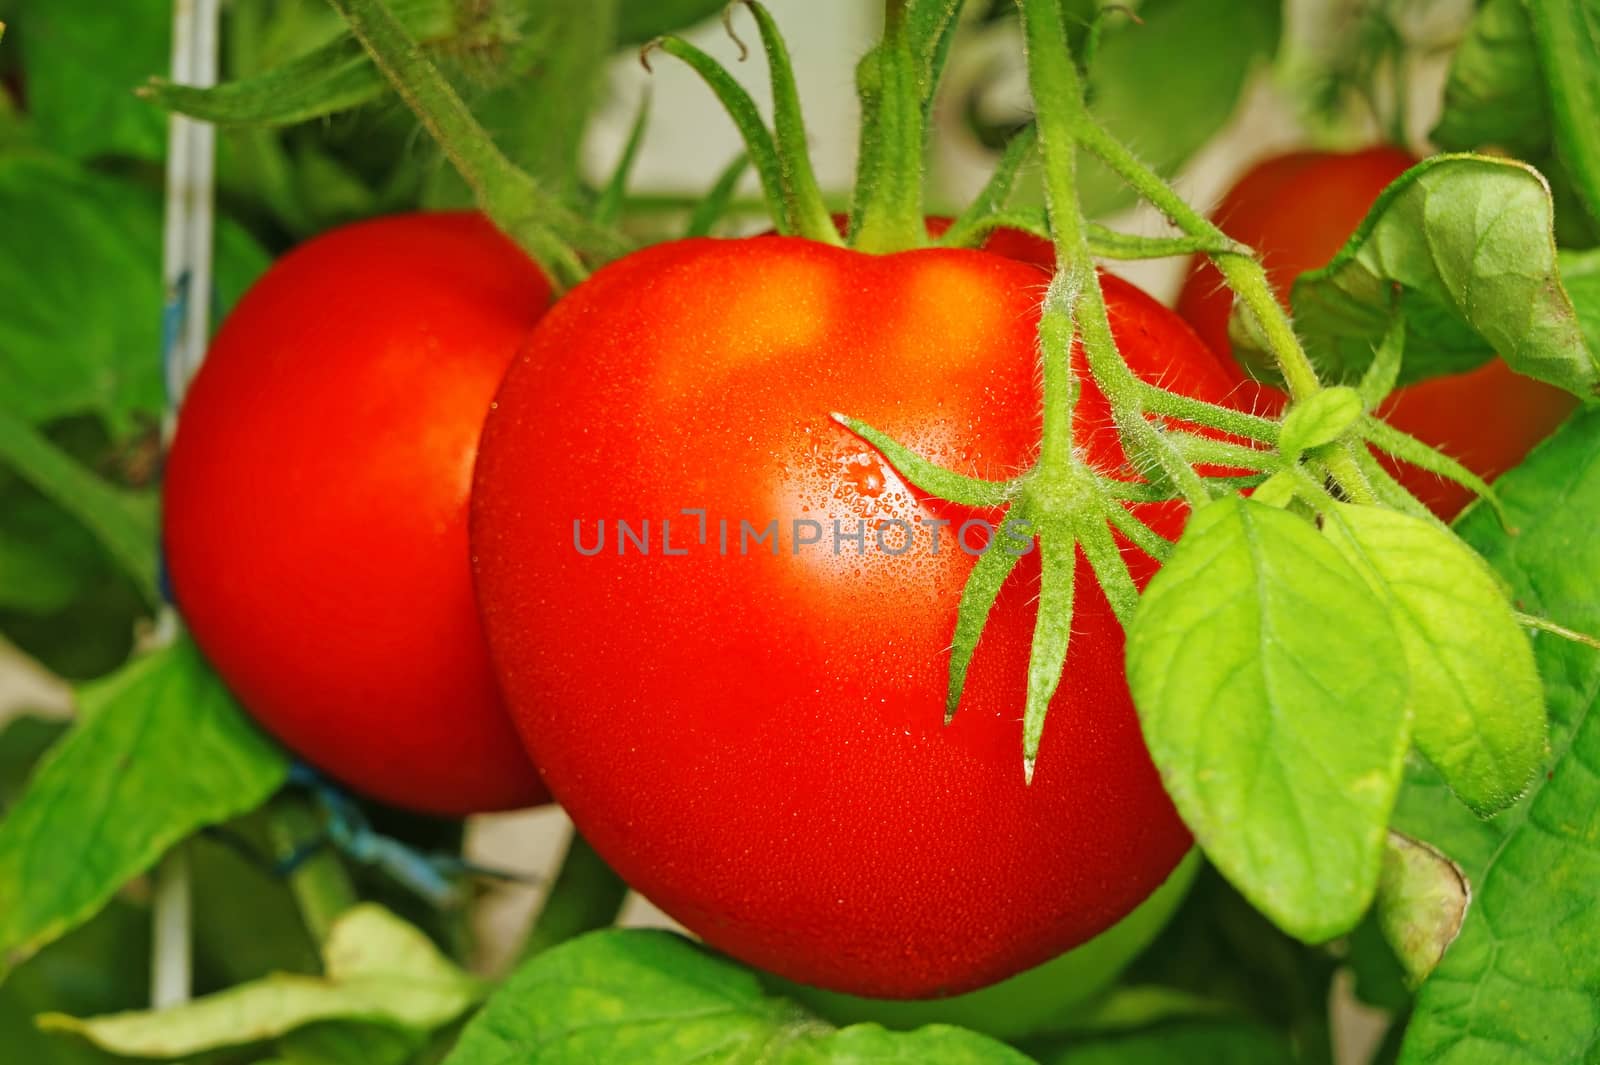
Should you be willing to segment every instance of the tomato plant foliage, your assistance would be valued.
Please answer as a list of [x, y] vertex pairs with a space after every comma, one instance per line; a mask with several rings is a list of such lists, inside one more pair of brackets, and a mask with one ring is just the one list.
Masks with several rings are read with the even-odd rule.
[[[1214, 223], [1167, 184], [1257, 92], [1300, 90], [1276, 63], [1287, 18], [1278, 1], [892, 0], [857, 72], [863, 119], [856, 188], [822, 187], [807, 146], [828, 132], [779, 27], [797, 13], [742, 3], [723, 20], [766, 54], [771, 106], [717, 60], [734, 52], [704, 0], [237, 0], [225, 6], [216, 88], [171, 83], [171, 4], [0, 0], [0, 739], [0, 1059], [45, 1065], [160, 1059], [295, 1065], [740, 1062], [983, 1065], [1334, 1061], [1329, 1002], [1347, 987], [1390, 1019], [1378, 1062], [1588, 1063], [1600, 1038], [1600, 724], [1600, 413], [1600, 33], [1594, 0], [1485, 0], [1462, 13], [1424, 143], [1394, 96], [1423, 51], [1410, 4], [1376, 4], [1319, 59], [1406, 143], [1305, 147], [1261, 161], [1247, 148]], [[651, 63], [687, 62], [731, 114], [747, 148], [704, 196], [634, 187], [646, 111], [613, 173], [597, 177], [582, 150], [614, 62], [644, 46]], [[168, 112], [218, 124], [215, 291], [200, 293], [224, 328], [167, 461], [177, 391], [160, 361], [179, 298], [162, 283]], [[542, 795], [533, 764], [580, 830], [504, 975], [479, 968], [472, 934], [505, 877], [462, 856], [462, 823], [387, 806], [457, 815]], [[996, 153], [989, 185], [930, 224], [926, 164], [976, 132]], [[1096, 263], [1189, 256], [1179, 318]], [[611, 927], [630, 885], [691, 933]], [[1142, 200], [1172, 225], [1125, 233], [1104, 215]], [[991, 110], [1024, 68], [1032, 101], [1020, 124]], [[768, 222], [734, 228], [746, 170], [760, 187]], [[783, 236], [702, 240], [771, 225]]]

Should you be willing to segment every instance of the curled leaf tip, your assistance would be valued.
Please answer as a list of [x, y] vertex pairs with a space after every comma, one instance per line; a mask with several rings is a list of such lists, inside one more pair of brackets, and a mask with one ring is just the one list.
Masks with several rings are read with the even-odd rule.
[[739, 49], [738, 62], [745, 62], [749, 56], [749, 49], [734, 28], [732, 20], [733, 14], [736, 8], [742, 5], [751, 7], [754, 11], [755, 5], [747, 0], [735, 0], [725, 6], [722, 13], [722, 23], [725, 31]]
[[640, 63], [647, 73], [654, 73], [653, 67], [650, 60], [650, 55], [653, 51], [663, 48], [666, 37], [658, 36], [648, 41], [640, 47], [638, 55]]

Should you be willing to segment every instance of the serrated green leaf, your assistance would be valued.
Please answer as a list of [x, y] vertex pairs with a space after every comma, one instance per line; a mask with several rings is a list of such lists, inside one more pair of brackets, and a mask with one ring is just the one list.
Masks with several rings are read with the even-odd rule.
[[[1600, 385], [1600, 367], [1586, 342], [1558, 273], [1549, 188], [1537, 171], [1520, 162], [1476, 156], [1436, 156], [1410, 169], [1385, 190], [1354, 235], [1325, 268], [1300, 275], [1290, 295], [1297, 326], [1313, 359], [1333, 380], [1354, 383], [1368, 367], [1398, 308], [1407, 329], [1400, 383], [1469, 370], [1498, 354], [1517, 371], [1589, 398]], [[1249, 328], [1230, 329], [1242, 358], [1263, 366], [1270, 362]], [[1240, 305], [1234, 320], [1247, 313]]]
[[767, 1065], [911, 1065], [1028, 1065], [1028, 1059], [1003, 1044], [964, 1029], [933, 1025], [910, 1032], [891, 1032], [872, 1024], [836, 1030], [787, 1000], [764, 996], [753, 973], [676, 935], [660, 931], [610, 930], [586, 935], [540, 954], [519, 969], [468, 1026], [446, 1065], [499, 1065], [514, 1061], [536, 1061], [541, 1065], [592, 1065], [596, 1062], [665, 1065], [694, 1061], [699, 1065], [729, 1065], [758, 1060]]
[[1600, 107], [1600, 20], [1600, 4], [1592, 0], [1525, 0], [1544, 77], [1557, 152], [1593, 219], [1600, 220], [1600, 130], [1595, 127], [1594, 117]]
[[1551, 137], [1549, 112], [1529, 15], [1522, 0], [1488, 0], [1479, 7], [1452, 58], [1445, 89], [1443, 113], [1429, 136], [1445, 150], [1468, 151], [1494, 144], [1516, 155], [1541, 154]]
[[81, 720], [40, 765], [22, 796], [0, 822], [0, 973], [96, 913], [124, 883], [151, 867], [168, 848], [195, 830], [253, 808], [280, 786], [288, 769], [282, 752], [254, 730], [190, 642], [183, 640], [137, 660], [109, 678], [84, 687], [80, 696]]
[[[1411, 767], [1394, 822], [1398, 829], [1439, 848], [1464, 868], [1475, 895], [1461, 933], [1420, 991], [1401, 1060], [1408, 1065], [1476, 1065], [1480, 1062], [1591, 1063], [1600, 1019], [1600, 913], [1591, 902], [1595, 884], [1600, 883], [1600, 651], [1540, 632], [1534, 644], [1551, 718], [1551, 761], [1522, 801], [1490, 822], [1479, 821], [1445, 797], [1437, 774], [1425, 764]], [[1600, 539], [1593, 534], [1600, 517], [1600, 410], [1581, 413], [1497, 484], [1515, 532], [1507, 532], [1482, 508], [1469, 511], [1456, 529], [1512, 586], [1518, 608], [1582, 632], [1600, 632]]]
[[38, 1020], [44, 1030], [75, 1033], [99, 1047], [127, 1056], [170, 1058], [261, 1042], [315, 1023], [333, 1020], [363, 1020], [423, 1033], [451, 1022], [482, 998], [483, 985], [441, 954], [424, 934], [377, 905], [363, 904], [342, 915], [333, 925], [324, 948], [324, 976], [279, 973], [174, 1007], [82, 1019], [49, 1013]]
[[1404, 650], [1411, 680], [1412, 737], [1418, 748], [1439, 770], [1456, 795], [1482, 817], [1515, 803], [1545, 760], [1547, 732], [1543, 693], [1530, 643], [1492, 573], [1465, 544], [1428, 521], [1380, 508], [1338, 504], [1325, 509], [1324, 532], [1330, 541], [1392, 606], [1391, 618]]
[[1151, 754], [1181, 815], [1217, 868], [1284, 930], [1311, 943], [1347, 932], [1360, 919], [1376, 889], [1386, 828], [1408, 740], [1406, 664], [1384, 602], [1312, 525], [1291, 513], [1229, 496], [1195, 512], [1169, 560], [1148, 586], [1129, 632], [1126, 669]]
[[18, 36], [27, 77], [28, 110], [34, 134], [41, 144], [74, 160], [116, 155], [154, 161], [164, 156], [167, 139], [165, 115], [134, 96], [135, 88], [169, 67], [172, 8], [169, 0], [119, 0], [109, 5], [100, 0], [47, 0], [27, 4], [20, 13]]
[[1470, 889], [1459, 867], [1438, 851], [1398, 833], [1389, 834], [1376, 908], [1379, 927], [1405, 972], [1408, 985], [1414, 988], [1432, 971], [1461, 928], [1470, 900]]
[[[116, 440], [157, 417], [165, 400], [160, 365], [164, 292], [161, 275], [162, 205], [155, 191], [43, 157], [0, 158], [0, 213], [6, 236], [0, 243], [0, 409], [34, 423], [85, 412], [100, 415]], [[217, 289], [222, 308], [229, 306], [268, 264], [268, 257], [240, 227], [223, 223], [217, 233]]]
[[[1138, 6], [1139, 23], [1113, 13], [1101, 16], [1109, 20], [1088, 72], [1092, 112], [1117, 138], [1135, 146], [1144, 162], [1170, 177], [1230, 119], [1244, 88], [1258, 64], [1276, 55], [1282, 28], [1281, 0], [1148, 0]], [[1134, 196], [1124, 183], [1097, 161], [1085, 156], [1079, 169], [1084, 210], [1094, 217], [1132, 205]]]

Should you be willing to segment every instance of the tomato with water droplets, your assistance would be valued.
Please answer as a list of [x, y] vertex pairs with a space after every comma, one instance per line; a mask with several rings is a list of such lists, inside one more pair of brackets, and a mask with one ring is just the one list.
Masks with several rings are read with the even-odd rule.
[[[1013, 476], [1031, 464], [1041, 429], [1035, 334], [1048, 275], [1040, 268], [979, 251], [924, 249], [877, 257], [785, 236], [659, 244], [607, 266], [559, 301], [506, 376], [485, 427], [473, 492], [472, 540], [479, 601], [501, 687], [544, 778], [585, 836], [628, 882], [714, 946], [794, 981], [875, 997], [924, 997], [981, 987], [1048, 959], [1112, 926], [1164, 881], [1191, 844], [1146, 753], [1123, 675], [1123, 636], [1081, 558], [1072, 644], [1031, 787], [1023, 779], [1021, 721], [1039, 570], [1035, 553], [1024, 558], [1004, 588], [978, 649], [954, 723], [943, 723], [950, 644], [962, 588], [998, 514], [935, 501], [908, 485], [879, 453], [828, 417], [835, 410], [866, 420], [931, 459], [989, 479]], [[1236, 384], [1178, 317], [1127, 283], [1105, 278], [1114, 331], [1135, 373], [1200, 398], [1222, 401]], [[1090, 384], [1079, 401], [1077, 437], [1087, 458], [1106, 472], [1132, 479], [1102, 395]], [[1169, 537], [1180, 531], [1183, 508], [1161, 503], [1143, 515]], [[1142, 581], [1154, 564], [1128, 548], [1128, 563]]]
[[479, 432], [499, 379], [549, 302], [550, 288], [539, 269], [484, 219], [472, 213], [399, 215], [340, 228], [290, 251], [252, 288], [224, 323], [184, 403], [166, 472], [164, 538], [176, 599], [198, 643], [255, 719], [305, 759], [362, 793], [423, 812], [456, 814], [529, 805], [546, 797], [498, 698], [472, 597], [466, 508]]

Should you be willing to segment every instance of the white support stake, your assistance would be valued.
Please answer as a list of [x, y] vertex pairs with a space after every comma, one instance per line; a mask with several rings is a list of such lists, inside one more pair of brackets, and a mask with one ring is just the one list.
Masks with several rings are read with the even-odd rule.
[[[185, 391], [204, 356], [209, 337], [214, 217], [215, 130], [211, 125], [174, 114], [169, 123], [163, 274], [166, 298], [162, 360], [169, 405], [164, 431], [169, 439]], [[189, 860], [181, 845], [161, 861], [155, 873], [150, 998], [155, 1009], [187, 1002], [192, 995], [192, 887]], [[172, 78], [175, 83], [207, 88], [218, 81], [219, 0], [174, 0]], [[157, 627], [168, 634], [176, 631], [176, 615], [166, 607]]]

